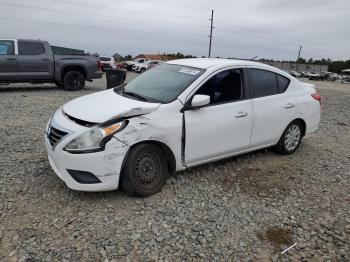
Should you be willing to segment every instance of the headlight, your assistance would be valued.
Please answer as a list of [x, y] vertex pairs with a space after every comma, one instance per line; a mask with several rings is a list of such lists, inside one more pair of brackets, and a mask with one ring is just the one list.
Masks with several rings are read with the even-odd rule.
[[65, 146], [64, 150], [69, 152], [78, 154], [79, 153], [90, 153], [99, 151], [104, 150], [105, 145], [111, 138], [114, 134], [122, 130], [126, 125], [128, 121], [114, 122], [109, 121], [109, 122], [100, 125], [92, 128], [88, 131], [77, 137], [70, 142]]

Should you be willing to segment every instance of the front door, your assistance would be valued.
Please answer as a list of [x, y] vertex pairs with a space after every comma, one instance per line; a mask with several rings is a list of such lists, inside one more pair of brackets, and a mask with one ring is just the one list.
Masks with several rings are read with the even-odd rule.
[[16, 80], [18, 77], [18, 70], [17, 57], [15, 54], [15, 44], [13, 40], [0, 40], [0, 81]]
[[185, 162], [187, 166], [195, 165], [222, 157], [227, 156], [236, 152], [244, 151], [250, 147], [250, 143], [252, 123], [252, 101], [249, 99], [245, 99], [244, 71], [240, 69], [232, 69], [222, 71], [213, 76], [203, 85], [197, 90], [195, 94], [210, 95], [210, 105], [197, 109], [187, 110], [184, 112], [185, 124]]
[[18, 41], [18, 60], [19, 76], [21, 80], [45, 80], [53, 78], [54, 68], [54, 62], [52, 57], [50, 57], [51, 52], [49, 50], [45, 50], [45, 46], [42, 42], [28, 41]]

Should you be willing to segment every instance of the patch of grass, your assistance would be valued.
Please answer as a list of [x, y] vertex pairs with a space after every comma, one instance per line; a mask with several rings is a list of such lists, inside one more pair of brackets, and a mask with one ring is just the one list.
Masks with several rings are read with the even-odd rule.
[[272, 227], [267, 229], [267, 230], [263, 232], [259, 232], [257, 235], [259, 239], [268, 241], [275, 246], [287, 245], [291, 245], [294, 243], [293, 240], [292, 231], [289, 229], [278, 227]]

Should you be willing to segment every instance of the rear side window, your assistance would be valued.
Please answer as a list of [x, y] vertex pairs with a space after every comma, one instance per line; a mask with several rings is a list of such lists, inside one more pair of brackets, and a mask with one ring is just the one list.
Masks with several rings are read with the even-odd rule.
[[13, 41], [5, 40], [0, 40], [0, 55], [14, 55], [14, 43]]
[[19, 55], [38, 55], [43, 54], [45, 53], [45, 49], [43, 44], [38, 42], [19, 42], [18, 45], [19, 51]]
[[279, 93], [284, 93], [287, 89], [289, 85], [290, 81], [289, 79], [281, 75], [277, 74], [277, 80], [279, 89]]
[[276, 76], [276, 74], [272, 72], [264, 70], [258, 69], [250, 69], [252, 80], [252, 97], [255, 98], [267, 96], [274, 95], [279, 93]]
[[243, 75], [241, 70], [237, 69], [231, 69], [233, 70], [228, 70], [221, 72], [217, 74], [211, 78], [198, 90], [196, 94], [201, 94], [210, 96], [210, 105], [230, 102], [235, 101], [242, 99], [243, 95]]

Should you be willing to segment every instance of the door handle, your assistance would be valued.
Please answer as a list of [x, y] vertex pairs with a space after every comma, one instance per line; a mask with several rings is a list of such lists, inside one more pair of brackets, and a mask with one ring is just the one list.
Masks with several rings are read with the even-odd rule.
[[48, 58], [44, 58], [41, 60], [46, 62], [51, 60]]
[[7, 58], [7, 61], [16, 61], [16, 58]]
[[296, 105], [289, 103], [285, 106], [286, 109], [291, 108], [292, 108]]
[[245, 117], [249, 114], [248, 113], [240, 111], [240, 113], [239, 111], [237, 115], [235, 115], [236, 118], [240, 118]]

